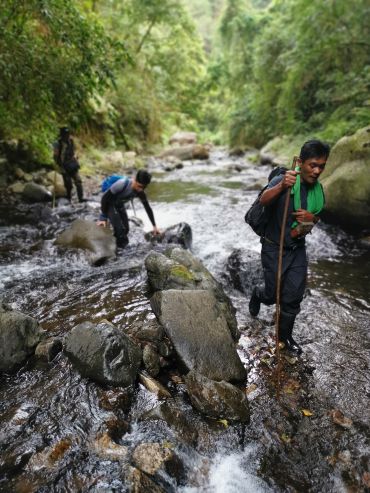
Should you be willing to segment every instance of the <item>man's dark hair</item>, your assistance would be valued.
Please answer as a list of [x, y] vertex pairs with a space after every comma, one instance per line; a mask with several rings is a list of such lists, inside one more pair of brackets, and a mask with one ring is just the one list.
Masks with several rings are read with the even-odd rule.
[[328, 158], [330, 151], [330, 146], [327, 144], [319, 140], [310, 140], [305, 142], [302, 147], [300, 153], [300, 158], [304, 163], [307, 159], [324, 157]]
[[136, 181], [145, 186], [149, 185], [151, 181], [151, 175], [148, 171], [144, 170], [139, 170], [136, 175]]

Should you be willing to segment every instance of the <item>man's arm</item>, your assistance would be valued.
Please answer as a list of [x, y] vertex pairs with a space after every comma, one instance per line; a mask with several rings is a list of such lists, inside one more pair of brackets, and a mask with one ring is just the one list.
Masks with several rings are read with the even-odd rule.
[[138, 193], [138, 197], [139, 197], [151, 222], [153, 226], [153, 231], [155, 234], [159, 234], [160, 232], [156, 225], [153, 211], [147, 199], [145, 192], [142, 192]]
[[288, 170], [283, 176], [280, 182], [274, 186], [265, 190], [262, 194], [260, 198], [260, 202], [263, 206], [267, 206], [273, 203], [278, 197], [280, 195], [288, 188], [294, 185], [296, 181], [296, 177], [299, 172], [291, 170]]

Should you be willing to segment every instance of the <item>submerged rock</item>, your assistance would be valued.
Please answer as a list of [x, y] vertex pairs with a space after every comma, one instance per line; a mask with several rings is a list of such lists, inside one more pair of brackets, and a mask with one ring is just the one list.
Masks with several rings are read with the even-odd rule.
[[174, 347], [180, 362], [189, 370], [195, 370], [214, 380], [241, 381], [246, 377], [246, 371], [239, 357], [224, 314], [213, 293], [208, 290], [168, 290], [155, 293], [151, 300], [151, 304], [154, 312], [163, 326]]
[[186, 249], [190, 249], [192, 244], [192, 231], [190, 225], [187, 223], [183, 222], [172, 226], [168, 228], [159, 235], [154, 235], [151, 233], [146, 233], [145, 238], [153, 243], [170, 244], [176, 244], [180, 245]]
[[124, 334], [114, 327], [104, 323], [96, 325], [90, 322], [84, 322], [73, 328], [66, 338], [65, 345], [65, 351], [67, 355], [82, 376], [90, 378], [102, 384], [106, 384], [127, 387], [131, 385], [135, 382], [142, 358], [141, 350]]
[[58, 236], [55, 242], [56, 245], [68, 248], [74, 248], [86, 250], [92, 252], [89, 258], [92, 265], [100, 265], [106, 261], [106, 260], [115, 256], [116, 246], [116, 242], [114, 237], [110, 228], [105, 228], [97, 226], [94, 222], [80, 219], [76, 219], [70, 227]]
[[62, 340], [57, 338], [50, 338], [43, 341], [37, 345], [35, 352], [35, 356], [48, 362], [50, 362], [55, 358], [57, 354], [61, 352], [63, 348]]
[[16, 310], [12, 310], [4, 304], [0, 304], [0, 371], [12, 371], [19, 365], [25, 362], [30, 355], [34, 354], [35, 348], [40, 341], [43, 334], [38, 323], [35, 319]]
[[232, 421], [236, 421], [244, 423], [249, 423], [250, 417], [249, 405], [246, 394], [236, 387], [225, 381], [217, 382], [213, 381], [194, 371], [190, 371], [185, 378], [188, 393], [191, 401], [195, 408], [204, 414], [210, 417], [226, 419]]
[[260, 257], [260, 254], [254, 251], [242, 249], [235, 249], [227, 259], [226, 268], [226, 274], [233, 287], [247, 295], [250, 296], [254, 286], [259, 285], [264, 283], [264, 279], [263, 270]]
[[161, 383], [157, 381], [153, 378], [143, 373], [139, 373], [139, 379], [140, 381], [144, 386], [149, 391], [155, 394], [159, 399], [171, 397], [170, 393]]

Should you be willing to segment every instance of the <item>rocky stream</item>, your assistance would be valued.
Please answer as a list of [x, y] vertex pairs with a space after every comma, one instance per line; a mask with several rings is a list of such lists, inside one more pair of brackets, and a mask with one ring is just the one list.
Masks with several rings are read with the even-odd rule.
[[[129, 247], [101, 265], [93, 265], [83, 250], [62, 249], [54, 239], [76, 219], [97, 220], [100, 194], [90, 194], [87, 203], [70, 205], [61, 199], [54, 210], [43, 204], [11, 206], [1, 203], [0, 294], [6, 310], [17, 310], [36, 319], [53, 345], [43, 356], [33, 355], [20, 368], [0, 375], [0, 491], [20, 493], [53, 492], [162, 492], [201, 493], [316, 492], [357, 492], [370, 490], [370, 379], [369, 374], [370, 246], [335, 226], [320, 223], [306, 241], [310, 260], [308, 288], [296, 324], [295, 335], [305, 351], [300, 359], [282, 354], [281, 386], [277, 392], [273, 307], [263, 307], [257, 320], [248, 314], [248, 301], [253, 283], [260, 278], [259, 239], [244, 222], [244, 215], [271, 170], [270, 166], [256, 166], [246, 157], [230, 157], [226, 149], [215, 149], [208, 160], [185, 162], [183, 168], [166, 171], [163, 162], [152, 160], [153, 181], [147, 192], [161, 230], [181, 222], [190, 225], [192, 232], [191, 258], [178, 248], [166, 258], [162, 257], [168, 245], [146, 240], [143, 233], [151, 227], [140, 203], [128, 212], [133, 221]], [[153, 284], [147, 282], [152, 260], [160, 257], [166, 264], [172, 258], [189, 268], [193, 277], [182, 282], [207, 282], [216, 293], [217, 302], [227, 304], [228, 296], [236, 310], [239, 356], [247, 372], [235, 365], [238, 383], [234, 388], [249, 401], [236, 417], [199, 410], [189, 396], [190, 377], [177, 362], [172, 344], [164, 338], [154, 313], [167, 293], [151, 301]], [[146, 370], [141, 372], [138, 379], [125, 387], [110, 385], [102, 374], [99, 382], [79, 373], [68, 354], [71, 340], [66, 338], [75, 326], [83, 327], [77, 339], [101, 322], [109, 334], [113, 327], [132, 338], [143, 351]], [[192, 317], [191, 306], [208, 306], [208, 297], [189, 290], [189, 314], [177, 314], [179, 318]], [[205, 337], [212, 337], [212, 325], [205, 325]]]

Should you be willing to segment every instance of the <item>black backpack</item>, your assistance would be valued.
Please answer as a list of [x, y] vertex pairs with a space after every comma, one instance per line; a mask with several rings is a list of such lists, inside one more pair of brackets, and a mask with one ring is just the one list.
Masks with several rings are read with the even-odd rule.
[[[270, 208], [263, 206], [260, 202], [260, 198], [262, 194], [267, 188], [267, 184], [259, 193], [256, 199], [248, 210], [245, 215], [245, 221], [253, 230], [257, 235], [263, 237], [265, 232], [266, 227], [270, 216]], [[284, 174], [288, 169], [281, 167], [276, 166], [271, 172], [268, 177], [268, 183], [276, 176]]]

